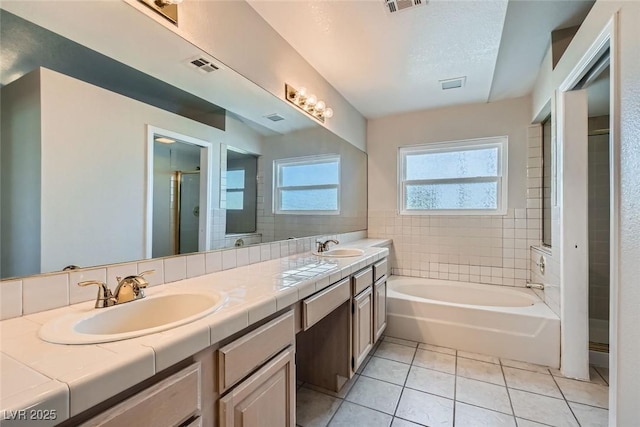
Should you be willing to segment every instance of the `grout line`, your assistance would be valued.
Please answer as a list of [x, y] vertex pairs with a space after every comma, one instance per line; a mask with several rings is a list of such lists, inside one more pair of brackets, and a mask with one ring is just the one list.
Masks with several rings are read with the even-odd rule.
[[409, 371], [408, 371], [402, 386], [401, 392], [393, 414], [393, 417], [395, 417], [397, 413], [400, 403], [406, 387], [407, 380], [413, 366], [413, 363], [415, 359], [417, 352], [417, 346], [416, 346], [413, 351], [413, 355], [409, 367]]
[[520, 417], [516, 417], [516, 424], [517, 422], [517, 418], [539, 424], [544, 426], [553, 427], [555, 427], [554, 426], [544, 423], [538, 421], [532, 420], [528, 418]]
[[504, 415], [513, 415], [506, 412], [499, 411], [485, 407], [479, 405], [462, 401], [455, 401], [456, 404], [458, 402], [464, 405], [471, 406], [477, 408], [482, 409], [486, 411], [492, 412]]
[[609, 383], [608, 382], [600, 372], [596, 366], [593, 366], [593, 368], [597, 374], [604, 382], [608, 387], [609, 385]]
[[506, 376], [504, 372], [504, 365], [503, 367], [501, 360], [500, 362], [500, 368], [507, 393], [511, 409], [513, 416], [514, 421], [517, 426], [517, 422], [510, 393], [507, 381], [506, 380]]
[[457, 382], [458, 374], [457, 370], [458, 364], [458, 352], [456, 349], [455, 353], [454, 372], [454, 384], [453, 405], [453, 417], [452, 422], [454, 427], [455, 425], [456, 414], [457, 392]]
[[553, 380], [556, 385], [560, 391], [561, 395], [562, 395], [565, 402], [565, 403], [574, 417], [575, 420], [579, 427], [581, 425], [575, 414], [573, 410], [569, 404], [569, 402], [566, 398], [565, 394], [564, 393], [557, 382], [554, 376], [552, 375]]

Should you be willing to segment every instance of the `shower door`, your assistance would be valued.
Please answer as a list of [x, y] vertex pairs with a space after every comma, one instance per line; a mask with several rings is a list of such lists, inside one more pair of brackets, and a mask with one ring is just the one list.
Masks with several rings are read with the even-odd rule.
[[174, 218], [173, 222], [174, 230], [174, 253], [179, 254], [197, 252], [198, 250], [200, 202], [200, 171], [195, 171], [187, 172], [175, 171], [175, 182], [176, 182], [174, 202]]

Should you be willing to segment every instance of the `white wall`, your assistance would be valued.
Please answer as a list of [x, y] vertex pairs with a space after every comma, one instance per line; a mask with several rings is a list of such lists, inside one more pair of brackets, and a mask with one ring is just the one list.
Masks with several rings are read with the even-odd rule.
[[0, 272], [0, 277], [12, 277], [40, 273], [40, 158], [41, 154], [40, 141], [41, 126], [40, 121], [40, 72], [36, 71], [0, 89], [0, 95], [2, 104], [1, 115], [1, 183], [0, 216], [1, 220], [0, 233], [2, 237]]
[[[620, 169], [614, 172], [620, 181], [614, 192], [619, 208], [617, 217], [612, 211], [612, 230], [618, 241], [613, 250], [618, 252], [617, 262], [612, 265], [611, 326], [610, 425], [626, 426], [635, 425], [640, 417], [640, 408], [637, 404], [640, 398], [640, 316], [640, 287], [637, 282], [640, 275], [640, 240], [640, 217], [638, 206], [640, 194], [640, 129], [638, 118], [640, 113], [640, 28], [640, 2], [599, 0], [595, 4], [552, 73], [552, 91], [564, 81], [609, 22], [617, 16], [619, 25], [618, 32], [614, 36], [615, 48], [613, 54], [617, 69], [613, 68], [612, 79], [618, 86], [613, 95], [612, 108], [614, 112], [612, 134], [615, 152], [619, 157], [612, 162]], [[542, 99], [553, 95], [546, 93], [534, 93], [534, 99]], [[546, 92], [544, 85], [537, 85], [535, 91]]]
[[42, 68], [42, 217], [41, 221], [42, 271], [58, 270], [69, 264], [87, 266], [141, 259], [144, 254], [146, 154], [146, 124], [152, 125], [218, 144], [224, 142], [224, 135], [222, 131], [48, 70]]
[[232, 115], [227, 114], [225, 122], [225, 142], [228, 146], [238, 148], [253, 154], [260, 155], [263, 151], [263, 137], [256, 131], [252, 129], [247, 125]]

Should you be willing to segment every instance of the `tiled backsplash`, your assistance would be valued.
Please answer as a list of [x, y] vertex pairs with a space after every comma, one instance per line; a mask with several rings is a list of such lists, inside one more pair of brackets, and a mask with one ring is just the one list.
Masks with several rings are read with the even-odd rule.
[[541, 196], [542, 174], [541, 130], [539, 125], [528, 127], [527, 192], [526, 207], [511, 209], [503, 216], [412, 216], [400, 215], [395, 211], [369, 211], [369, 236], [373, 238], [391, 238], [395, 242], [391, 257], [393, 274], [409, 276], [513, 286], [525, 286], [529, 276], [530, 247], [540, 245], [542, 221]]
[[342, 244], [368, 237], [366, 230], [341, 234], [323, 235], [280, 241], [245, 247], [199, 253], [102, 266], [67, 272], [60, 272], [0, 281], [0, 320], [11, 318], [95, 299], [96, 295], [96, 287], [78, 287], [77, 282], [88, 280], [97, 280], [105, 282], [113, 289], [117, 278], [140, 273], [144, 271], [155, 270], [154, 274], [148, 276], [150, 286], [154, 286], [234, 268], [309, 251], [314, 249], [315, 240], [338, 239]]

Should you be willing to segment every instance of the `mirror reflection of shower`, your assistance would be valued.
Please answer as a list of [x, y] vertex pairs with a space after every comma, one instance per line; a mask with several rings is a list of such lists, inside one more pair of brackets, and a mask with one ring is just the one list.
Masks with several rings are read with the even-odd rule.
[[153, 169], [153, 222], [152, 257], [157, 257], [196, 252], [199, 248], [200, 209], [201, 201], [201, 147], [155, 134], [154, 138]]
[[172, 217], [171, 228], [174, 235], [173, 242], [174, 254], [198, 252], [198, 238], [199, 216], [200, 170], [194, 171], [175, 171], [172, 183], [172, 194], [171, 203]]

